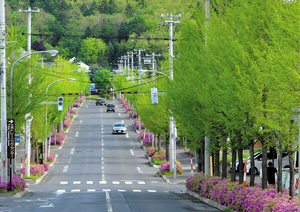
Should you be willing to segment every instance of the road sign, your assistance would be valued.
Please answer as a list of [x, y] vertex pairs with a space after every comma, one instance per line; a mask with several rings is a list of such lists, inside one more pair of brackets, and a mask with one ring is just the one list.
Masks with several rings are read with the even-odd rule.
[[14, 159], [15, 155], [15, 120], [13, 119], [7, 119], [7, 158], [12, 159]]
[[15, 143], [20, 143], [21, 139], [20, 132], [17, 132], [15, 135]]

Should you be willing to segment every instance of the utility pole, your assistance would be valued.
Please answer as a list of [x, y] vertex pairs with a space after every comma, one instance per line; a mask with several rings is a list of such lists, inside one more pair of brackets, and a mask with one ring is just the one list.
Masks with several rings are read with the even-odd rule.
[[141, 51], [146, 51], [144, 50], [140, 50], [142, 49], [136, 50], [134, 48], [134, 51], [138, 51], [138, 71], [139, 85], [139, 94], [140, 92], [140, 83], [141, 79], [139, 70], [143, 69], [142, 68], [141, 59]]
[[134, 78], [133, 80], [134, 77], [133, 70], [133, 64], [134, 66], [133, 59], [133, 52], [131, 52], [131, 70], [132, 78], [132, 82], [134, 82]]
[[128, 74], [128, 78], [130, 75], [130, 54], [131, 53], [127, 52], [127, 59], [128, 69], [127, 67]]
[[[208, 150], [211, 145], [211, 138], [205, 136], [205, 156], [204, 161], [205, 165], [204, 170], [205, 175], [210, 175], [210, 169], [211, 171], [210, 162], [210, 158], [211, 154]], [[210, 16], [210, 0], [205, 0], [205, 14], [206, 20], [205, 18], [206, 26], [207, 28]], [[206, 44], [207, 36], [207, 35], [205, 35], [205, 42]]]
[[[172, 15], [172, 13], [169, 14], [165, 15], [161, 14], [161, 19], [165, 17], [168, 17], [169, 19], [168, 21], [164, 21], [164, 22], [169, 23], [169, 63], [170, 75], [170, 79], [173, 80], [173, 25], [181, 22], [177, 21], [173, 21], [173, 17], [181, 18], [181, 15]], [[174, 173], [174, 178], [176, 178], [176, 166], [175, 162], [176, 158], [176, 142], [175, 133], [176, 129], [174, 129], [175, 127], [175, 118], [171, 116], [170, 119], [170, 134], [169, 138], [170, 146], [170, 171], [173, 171]]]
[[31, 13], [38, 13], [40, 12], [39, 8], [38, 10], [31, 10], [31, 7], [29, 7], [28, 10], [21, 10], [20, 8], [19, 12], [23, 12], [28, 13], [28, 28], [27, 43], [27, 50], [28, 54], [31, 53]]
[[155, 55], [155, 53], [151, 53], [153, 54], [151, 55], [146, 54], [147, 57], [152, 56], [152, 69], [154, 72], [155, 75], [157, 69], [155, 65], [156, 62], [155, 57], [157, 56], [161, 56], [161, 54]]
[[126, 55], [123, 56], [124, 60], [124, 74], [126, 74], [126, 67], [127, 69], [126, 62], [126, 58], [127, 60]]
[[6, 44], [5, 37], [6, 33], [5, 24], [5, 0], [0, 0], [0, 37], [1, 35], [0, 42], [0, 48], [1, 60], [0, 64], [1, 84], [1, 181], [3, 182], [7, 182], [7, 170], [6, 166], [7, 156], [7, 111], [6, 105], [7, 103], [6, 94]]

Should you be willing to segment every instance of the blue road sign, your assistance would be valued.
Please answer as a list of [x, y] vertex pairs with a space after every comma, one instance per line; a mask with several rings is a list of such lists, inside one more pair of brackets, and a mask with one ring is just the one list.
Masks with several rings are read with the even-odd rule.
[[21, 139], [20, 132], [16, 132], [18, 133], [15, 133], [15, 143], [20, 143]]

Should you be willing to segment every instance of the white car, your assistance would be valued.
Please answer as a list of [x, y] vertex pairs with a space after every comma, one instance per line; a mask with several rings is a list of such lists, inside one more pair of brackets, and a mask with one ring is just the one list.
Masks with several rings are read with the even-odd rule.
[[[255, 171], [255, 175], [257, 175], [259, 174], [259, 170], [262, 169], [262, 152], [258, 152], [254, 154]], [[288, 152], [282, 152], [282, 167], [284, 168], [288, 168], [289, 166]], [[247, 160], [246, 171], [249, 175], [250, 173], [250, 157], [246, 159], [243, 159], [243, 161]], [[267, 165], [269, 162], [273, 162], [272, 156], [270, 152], [268, 152], [267, 155]], [[277, 169], [278, 165], [278, 157], [276, 152], [275, 154], [274, 165]], [[236, 164], [236, 170], [238, 173], [239, 166], [239, 162], [237, 159]], [[230, 167], [232, 171], [232, 163], [230, 163]]]
[[124, 123], [120, 122], [116, 122], [113, 126], [112, 124], [113, 128], [112, 129], [112, 134], [118, 134], [116, 133], [125, 134], [127, 133], [127, 129]]

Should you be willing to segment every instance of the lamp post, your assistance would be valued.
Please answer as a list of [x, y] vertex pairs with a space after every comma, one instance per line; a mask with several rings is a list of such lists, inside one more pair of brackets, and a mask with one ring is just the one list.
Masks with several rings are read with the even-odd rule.
[[[47, 133], [47, 110], [48, 94], [48, 90], [51, 85], [55, 83], [60, 81], [67, 80], [71, 82], [73, 82], [76, 80], [73, 78], [68, 78], [66, 79], [60, 79], [53, 82], [49, 84], [46, 90], [46, 123], [45, 121], [46, 127], [46, 135]], [[44, 146], [46, 147], [45, 152], [45, 161], [47, 158], [48, 151], [50, 151], [50, 143], [52, 142], [49, 142], [49, 148], [47, 151], [47, 141], [48, 137], [46, 137], [45, 142], [46, 145]]]
[[[60, 52], [56, 50], [48, 50], [46, 51], [39, 51], [27, 54], [15, 61], [11, 68], [10, 79], [10, 108], [11, 112], [10, 116], [12, 120], [13, 116], [13, 89], [12, 91], [13, 85], [13, 70], [16, 64], [17, 63], [24, 58], [34, 54], [48, 53], [49, 54], [52, 56], [55, 56]], [[30, 136], [28, 137], [27, 135], [31, 135], [29, 134], [31, 133], [26, 133], [26, 141], [25, 149], [25, 153], [27, 157], [25, 159], [26, 164], [25, 171], [25, 176], [30, 176]], [[31, 127], [27, 128], [30, 129], [30, 128]], [[16, 161], [16, 158], [15, 159]]]

